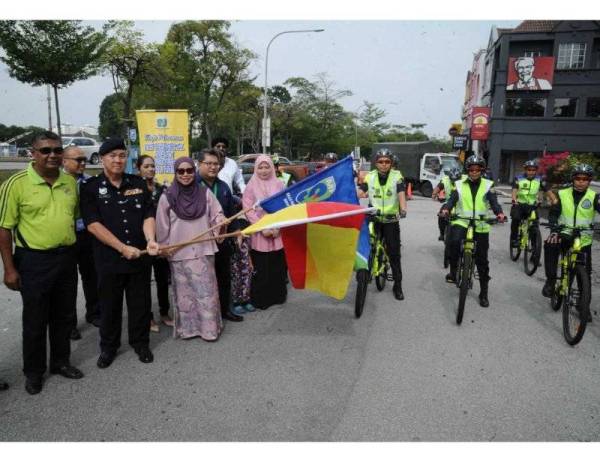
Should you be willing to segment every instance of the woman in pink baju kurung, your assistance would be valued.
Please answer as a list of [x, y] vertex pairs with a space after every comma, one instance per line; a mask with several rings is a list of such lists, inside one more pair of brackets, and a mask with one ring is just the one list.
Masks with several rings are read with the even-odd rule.
[[[199, 336], [206, 341], [212, 341], [218, 338], [223, 328], [214, 263], [214, 255], [218, 250], [214, 240], [187, 246], [168, 254], [172, 277], [174, 322], [174, 337], [189, 338]], [[175, 163], [176, 175], [173, 183], [159, 201], [156, 214], [156, 225], [157, 241], [161, 247], [175, 244], [193, 239], [204, 231], [225, 219], [220, 204], [211, 191], [199, 185], [193, 161], [189, 158], [179, 158]]]

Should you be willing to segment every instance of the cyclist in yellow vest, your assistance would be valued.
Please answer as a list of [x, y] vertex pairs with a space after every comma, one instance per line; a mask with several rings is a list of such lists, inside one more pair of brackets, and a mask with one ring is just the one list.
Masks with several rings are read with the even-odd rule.
[[279, 156], [275, 155], [272, 158], [273, 163], [275, 168], [276, 177], [283, 183], [285, 188], [286, 188], [294, 183], [290, 183], [292, 178], [290, 174], [281, 170], [279, 166]]
[[530, 160], [523, 163], [524, 173], [514, 179], [512, 186], [512, 205], [510, 214], [512, 219], [511, 224], [511, 234], [510, 236], [511, 246], [515, 248], [519, 246], [518, 237], [518, 229], [521, 221], [527, 218], [531, 213], [531, 211], [537, 208], [540, 192], [547, 192], [547, 187], [545, 182], [537, 175], [538, 165], [535, 160]]
[[[549, 209], [548, 222], [556, 227], [551, 228], [551, 232], [544, 246], [544, 258], [546, 278], [542, 293], [546, 297], [552, 296], [557, 276], [557, 270], [560, 248], [567, 249], [572, 245], [572, 230], [566, 229], [560, 230], [558, 226], [563, 225], [578, 227], [584, 229], [591, 226], [596, 212], [600, 213], [600, 195], [589, 188], [594, 175], [592, 167], [587, 164], [576, 164], [571, 172], [572, 186], [558, 191], [558, 201]], [[593, 234], [593, 230], [586, 230], [581, 232], [582, 251], [585, 255], [587, 272], [591, 276], [591, 247]]]
[[[486, 215], [490, 208], [501, 223], [506, 219], [493, 188], [493, 181], [481, 177], [486, 165], [483, 159], [473, 155], [466, 160], [465, 165], [468, 175], [467, 179], [456, 181], [456, 189], [442, 208], [441, 214], [446, 215], [454, 208], [457, 216], [468, 217]], [[478, 221], [475, 229], [474, 238], [476, 243], [475, 260], [479, 276], [480, 288], [479, 300], [482, 307], [488, 307], [489, 263], [488, 259], [489, 237], [490, 225], [482, 221]], [[450, 272], [446, 276], [446, 282], [455, 283], [461, 242], [465, 237], [468, 225], [468, 220], [455, 219], [451, 221], [448, 244], [450, 264]]]
[[393, 289], [394, 297], [398, 300], [404, 300], [402, 288], [401, 256], [400, 249], [401, 245], [399, 219], [406, 217], [406, 203], [404, 178], [399, 170], [392, 169], [393, 155], [388, 149], [382, 148], [377, 151], [374, 158], [376, 169], [368, 173], [364, 182], [358, 187], [364, 192], [368, 194], [369, 204], [379, 210], [374, 225], [377, 230], [382, 229], [383, 240], [390, 262], [394, 282]]
[[[441, 180], [432, 193], [432, 199], [437, 200], [441, 191], [443, 191], [447, 200], [451, 194], [455, 189], [455, 183], [463, 177], [461, 168], [453, 167]], [[438, 225], [440, 232], [438, 239], [440, 241], [444, 241], [445, 230], [446, 230], [448, 223], [448, 217], [445, 217], [438, 214]]]

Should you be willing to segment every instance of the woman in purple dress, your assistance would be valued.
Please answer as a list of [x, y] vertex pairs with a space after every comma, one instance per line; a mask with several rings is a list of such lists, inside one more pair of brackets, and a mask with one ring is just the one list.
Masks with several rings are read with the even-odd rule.
[[[184, 247], [174, 251], [165, 252], [169, 260], [172, 277], [174, 320], [174, 337], [189, 338], [200, 336], [203, 340], [212, 341], [217, 340], [223, 327], [222, 323], [217, 283], [214, 265], [214, 255], [217, 251], [217, 245], [213, 240]], [[197, 182], [197, 174], [192, 158], [183, 157], [175, 160], [175, 180], [159, 200], [156, 216], [157, 241], [161, 247], [190, 240], [225, 219], [220, 205], [213, 193]]]

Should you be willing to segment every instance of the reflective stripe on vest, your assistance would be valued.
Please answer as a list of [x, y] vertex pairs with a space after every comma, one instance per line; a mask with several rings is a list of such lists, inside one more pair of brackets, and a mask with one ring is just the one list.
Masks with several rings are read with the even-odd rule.
[[386, 183], [383, 187], [380, 184], [377, 170], [369, 172], [366, 178], [368, 186], [368, 192], [370, 204], [375, 207], [384, 215], [391, 215], [399, 213], [399, 205], [397, 188], [397, 184], [403, 182], [403, 177], [400, 171], [396, 170], [391, 170], [388, 176]]
[[[490, 190], [493, 184], [491, 180], [481, 178], [480, 184], [477, 191], [474, 202], [470, 184], [464, 180], [458, 180], [455, 184], [458, 195], [458, 199], [456, 207], [456, 214], [465, 217], [473, 217], [478, 219], [482, 215], [486, 216], [489, 209], [489, 205], [485, 198], [486, 195]], [[475, 231], [478, 233], [489, 233], [491, 226], [484, 221], [477, 220]], [[468, 228], [468, 220], [464, 219], [455, 219], [450, 223], [460, 226], [464, 228]]]
[[518, 187], [517, 196], [517, 202], [521, 204], [534, 205], [537, 200], [537, 196], [541, 186], [541, 181], [539, 177], [535, 177], [534, 179], [530, 180], [525, 177], [519, 177], [517, 180]]
[[[573, 194], [573, 187], [559, 190], [558, 194], [561, 202], [561, 214], [558, 220], [559, 224], [571, 227], [582, 228], [592, 226], [595, 212], [594, 203], [596, 193], [592, 190], [588, 189], [575, 208]], [[581, 242], [582, 246], [592, 245], [593, 235], [593, 230], [581, 230]], [[561, 231], [561, 234], [571, 236], [574, 230], [568, 228]]]
[[281, 174], [277, 176], [278, 179], [283, 182], [284, 186], [286, 186], [287, 187], [289, 182], [291, 178], [291, 176], [290, 174], [286, 172], [282, 172]]

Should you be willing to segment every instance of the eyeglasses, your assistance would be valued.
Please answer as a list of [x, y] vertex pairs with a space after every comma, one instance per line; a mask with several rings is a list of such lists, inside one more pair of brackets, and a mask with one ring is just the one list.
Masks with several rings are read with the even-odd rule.
[[179, 175], [190, 174], [194, 174], [195, 170], [194, 168], [180, 168], [176, 170], [176, 173]]
[[216, 162], [208, 162], [202, 161], [201, 164], [204, 164], [211, 167], [216, 167], [220, 166], [220, 163]]
[[50, 155], [48, 154], [53, 153], [56, 155], [62, 155], [64, 150], [62, 147], [42, 147], [44, 148], [35, 149], [34, 147], [34, 150], [44, 155]]
[[62, 158], [65, 160], [71, 160], [75, 161], [79, 164], [84, 164], [87, 162], [87, 158], [85, 157], [79, 157], [75, 158]]
[[375, 162], [378, 164], [389, 165], [391, 165], [392, 164], [391, 160], [387, 159], [382, 159]]
[[591, 178], [586, 176], [575, 176], [573, 179], [574, 181], [587, 182], [591, 181]]

